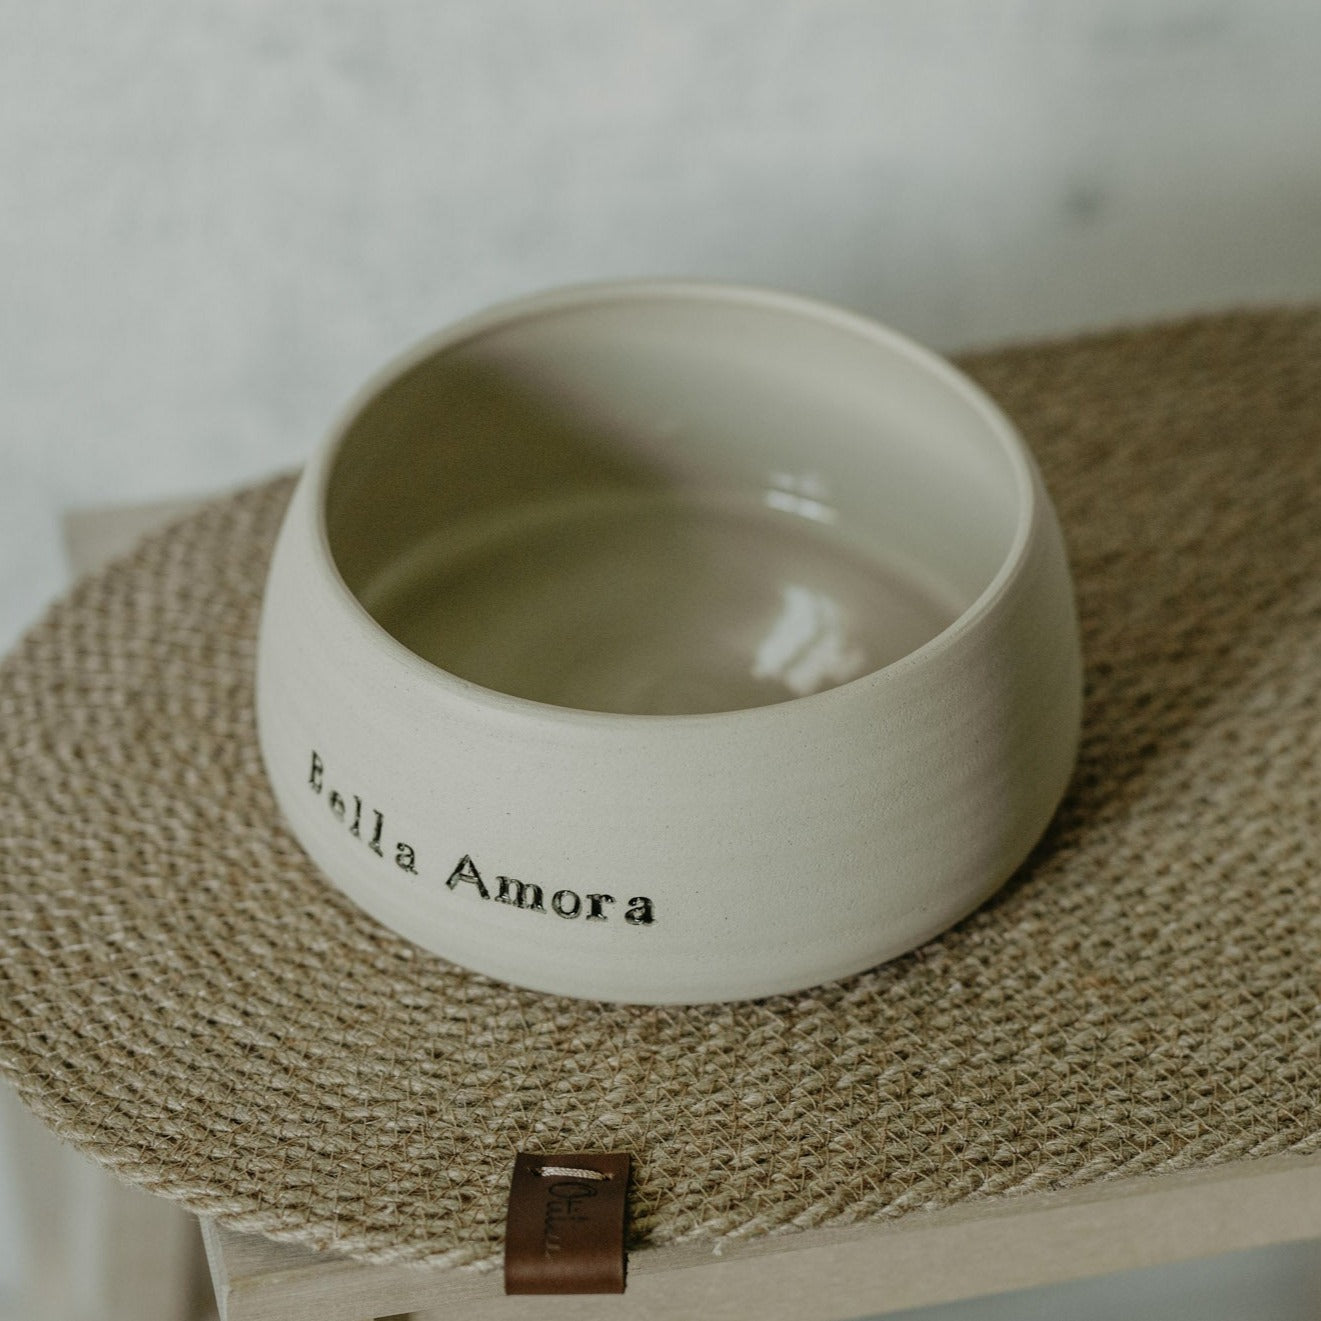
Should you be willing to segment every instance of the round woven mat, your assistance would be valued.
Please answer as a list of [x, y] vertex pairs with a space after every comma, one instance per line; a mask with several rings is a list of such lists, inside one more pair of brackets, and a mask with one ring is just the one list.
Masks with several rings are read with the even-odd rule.
[[0, 1067], [51, 1128], [128, 1179], [233, 1225], [373, 1259], [473, 1263], [497, 1260], [514, 1150], [625, 1149], [635, 1154], [634, 1242], [723, 1237], [905, 1214], [969, 1199], [1272, 1153], [1321, 1151], [1321, 312], [1235, 315], [981, 356], [967, 364], [1023, 427], [1055, 495], [1074, 558], [1089, 677], [1084, 749], [1073, 789], [1046, 841], [998, 898], [936, 942], [875, 971], [796, 996], [709, 1008], [619, 1008], [517, 991], [447, 965], [377, 926], [324, 883], [280, 824], [260, 766], [250, 704], [254, 629], [267, 558], [291, 484], [282, 480], [212, 504], [74, 589], [0, 669]]

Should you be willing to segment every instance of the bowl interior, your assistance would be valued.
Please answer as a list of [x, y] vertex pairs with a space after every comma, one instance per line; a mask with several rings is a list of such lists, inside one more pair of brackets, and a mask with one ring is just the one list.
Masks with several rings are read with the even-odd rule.
[[900, 341], [849, 318], [783, 300], [651, 291], [571, 299], [496, 320], [435, 348], [376, 392], [342, 432], [324, 489], [326, 537], [339, 574], [367, 611], [394, 637], [434, 665], [491, 689], [563, 707], [635, 714], [682, 714], [743, 709], [796, 698], [844, 683], [893, 662], [938, 635], [979, 597], [1005, 562], [1025, 512], [1016, 458], [970, 390]]

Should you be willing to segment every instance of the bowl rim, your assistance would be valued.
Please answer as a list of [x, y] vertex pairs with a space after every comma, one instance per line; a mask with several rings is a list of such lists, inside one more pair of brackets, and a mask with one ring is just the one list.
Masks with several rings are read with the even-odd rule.
[[[944, 357], [873, 318], [817, 298], [746, 283], [661, 277], [576, 283], [497, 303], [425, 336], [386, 362], [350, 397], [302, 473], [312, 498], [317, 567], [363, 640], [378, 647], [411, 678], [463, 702], [467, 707], [545, 725], [645, 730], [703, 724], [783, 720], [813, 705], [824, 716], [827, 705], [853, 699], [866, 690], [883, 690], [955, 646], [992, 613], [1020, 575], [1037, 528], [1043, 503], [1034, 461], [1019, 430], [981, 387]], [[895, 355], [943, 384], [968, 404], [999, 446], [1012, 471], [1018, 505], [1013, 539], [993, 577], [970, 605], [934, 637], [895, 660], [833, 687], [775, 703], [711, 712], [659, 714], [611, 712], [561, 706], [507, 693], [462, 677], [422, 657], [392, 636], [372, 615], [344, 581], [331, 548], [326, 521], [327, 487], [341, 448], [362, 413], [385, 390], [432, 357], [518, 321], [591, 306], [646, 298], [717, 302], [778, 311], [832, 325]]]

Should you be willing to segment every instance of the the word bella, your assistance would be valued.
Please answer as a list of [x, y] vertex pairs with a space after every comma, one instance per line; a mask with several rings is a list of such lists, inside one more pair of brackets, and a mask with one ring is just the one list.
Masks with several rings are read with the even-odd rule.
[[[326, 799], [331, 812], [339, 822], [345, 823], [351, 836], [362, 841], [378, 858], [386, 856], [383, 841], [385, 822], [384, 813], [374, 809], [364, 810], [363, 800], [356, 794], [346, 796], [338, 790], [331, 788]], [[402, 870], [413, 875], [417, 874], [416, 852], [410, 844], [398, 840], [392, 845], [395, 864]], [[311, 755], [311, 768], [308, 782], [313, 791], [320, 795], [325, 789], [325, 766], [320, 756], [314, 750]]]

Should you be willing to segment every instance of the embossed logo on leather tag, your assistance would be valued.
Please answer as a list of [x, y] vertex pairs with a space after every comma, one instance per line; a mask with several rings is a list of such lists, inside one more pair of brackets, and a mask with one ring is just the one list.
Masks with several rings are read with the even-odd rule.
[[505, 1250], [505, 1293], [513, 1294], [623, 1293], [625, 1286], [624, 1236], [630, 1163], [628, 1154], [595, 1152], [542, 1155], [519, 1153], [516, 1157], [509, 1198]]

